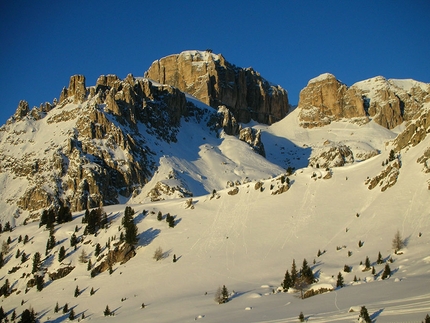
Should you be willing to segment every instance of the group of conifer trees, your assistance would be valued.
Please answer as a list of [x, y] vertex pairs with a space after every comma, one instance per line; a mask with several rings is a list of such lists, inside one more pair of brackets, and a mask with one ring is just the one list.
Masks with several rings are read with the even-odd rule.
[[302, 290], [304, 285], [308, 285], [314, 283], [315, 281], [314, 275], [312, 269], [310, 268], [306, 259], [304, 259], [302, 264], [302, 268], [298, 272], [294, 258], [293, 260], [291, 269], [291, 273], [287, 270], [285, 274], [284, 279], [281, 285], [285, 293], [290, 288], [294, 288]]

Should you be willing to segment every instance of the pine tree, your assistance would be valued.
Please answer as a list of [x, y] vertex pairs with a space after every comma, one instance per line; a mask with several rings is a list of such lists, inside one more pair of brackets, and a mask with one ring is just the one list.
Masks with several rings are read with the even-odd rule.
[[365, 264], [365, 268], [368, 269], [370, 269], [370, 261], [368, 257], [366, 256]]
[[54, 309], [54, 313], [58, 313], [59, 309], [59, 305], [57, 301], [55, 308]]
[[302, 311], [301, 313], [300, 311], [299, 317], [298, 317], [300, 322], [304, 322], [305, 318]]
[[70, 239], [70, 246], [73, 247], [76, 245], [77, 245], [77, 243], [78, 241], [76, 236], [75, 233], [73, 233]]
[[292, 285], [294, 285], [296, 281], [297, 277], [297, 270], [295, 262], [295, 261], [293, 258], [291, 273], [291, 281]]
[[101, 252], [101, 246], [98, 242], [95, 247], [95, 251], [94, 254], [97, 258]]
[[29, 239], [28, 235], [25, 235], [23, 242], [24, 246], [29, 240]]
[[40, 270], [41, 262], [41, 256], [39, 252], [36, 252], [33, 257], [33, 263], [32, 272], [33, 274]]
[[391, 149], [389, 155], [389, 160], [390, 162], [394, 160], [395, 158], [395, 154], [393, 149]]
[[4, 261], [3, 252], [0, 252], [0, 267], [1, 269], [4, 265]]
[[376, 263], [378, 264], [382, 264], [383, 262], [382, 256], [380, 252], [379, 251], [378, 256]]
[[74, 294], [74, 297], [78, 297], [80, 295], [80, 291], [78, 286], [76, 286]]
[[404, 242], [400, 233], [398, 229], [397, 231], [394, 238], [393, 237], [392, 246], [393, 248], [395, 253], [396, 253], [404, 247]]
[[68, 319], [69, 317], [69, 320], [74, 320], [75, 319], [75, 315], [73, 307], [70, 311], [69, 315]]
[[92, 263], [90, 258], [87, 265], [87, 270], [90, 271], [92, 267]]
[[42, 291], [44, 286], [44, 276], [38, 275], [35, 276], [36, 283], [36, 287], [38, 291]]
[[175, 263], [177, 260], [175, 253], [173, 256], [173, 262]]
[[83, 248], [82, 248], [81, 252], [79, 256], [79, 262], [82, 263], [86, 263], [87, 261], [87, 254]]
[[66, 251], [64, 247], [65, 246], [61, 246], [61, 247], [58, 254], [58, 258], [59, 262], [61, 262], [65, 259]]
[[344, 280], [342, 275], [341, 272], [339, 272], [337, 278], [336, 287], [340, 287], [340, 288], [344, 287]]
[[25, 263], [23, 262], [27, 261], [27, 256], [24, 251], [21, 255], [21, 263]]
[[162, 221], [163, 215], [162, 217], [162, 213], [160, 210], [157, 215], [157, 219], [158, 221]]
[[69, 311], [68, 307], [68, 303], [65, 303], [64, 307], [63, 305], [63, 310], [62, 311], [64, 314], [68, 312]]
[[365, 306], [362, 306], [360, 311], [359, 318], [359, 322], [367, 323], [371, 323], [371, 320], [367, 310]]
[[134, 224], [134, 219], [133, 217], [135, 212], [131, 207], [127, 206], [125, 210], [123, 219], [122, 220], [122, 225], [124, 226], [125, 230], [125, 242], [131, 245], [135, 245], [138, 243], [137, 232], [137, 227], [135, 223]]
[[108, 306], [109, 305], [107, 305], [104, 311], [104, 316], [110, 316], [111, 314], [111, 312]]
[[18, 322], [23, 323], [36, 323], [36, 316], [33, 309], [27, 309], [23, 311], [21, 315], [21, 320]]
[[304, 259], [303, 262], [301, 272], [301, 274], [304, 278], [308, 284], [312, 284], [314, 281], [314, 276], [311, 268], [310, 268], [306, 259]]
[[391, 270], [389, 264], [388, 266], [388, 262], [385, 267], [384, 271], [381, 277], [383, 280], [387, 278], [391, 275]]
[[94, 295], [95, 292], [93, 286], [90, 291], [90, 296]]
[[0, 308], [0, 322], [2, 322], [5, 317], [6, 319], [6, 315], [4, 311], [2, 305]]
[[216, 300], [219, 304], [223, 304], [229, 301], [229, 294], [227, 289], [225, 285], [223, 285], [223, 288], [219, 287], [216, 293], [215, 294], [215, 302]]
[[422, 323], [430, 323], [430, 317], [428, 313], [425, 318], [425, 321]]
[[16, 320], [16, 311], [14, 310], [11, 316], [11, 320], [14, 321]]
[[284, 292], [288, 291], [289, 288], [293, 286], [292, 282], [291, 277], [288, 270], [287, 270], [285, 274], [284, 279], [281, 285], [283, 289]]

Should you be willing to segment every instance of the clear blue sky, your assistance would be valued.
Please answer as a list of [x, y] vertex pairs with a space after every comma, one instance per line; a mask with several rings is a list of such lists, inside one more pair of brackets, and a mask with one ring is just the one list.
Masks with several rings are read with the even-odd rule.
[[278, 0], [254, 1], [145, 1], [21, 1], [3, 1], [0, 5], [0, 126], [12, 115], [21, 99], [27, 100], [32, 107], [59, 97], [61, 89], [68, 84], [71, 74], [85, 74], [87, 86], [94, 85], [99, 75], [112, 73], [124, 78], [129, 72], [141, 77], [153, 61], [164, 56], [190, 49], [212, 49], [214, 53], [222, 53], [227, 60], [240, 67], [252, 67], [269, 81], [279, 84], [287, 90], [292, 104], [297, 104], [300, 90], [307, 84], [308, 80], [324, 72], [329, 72], [348, 85], [378, 75], [388, 78], [410, 78], [430, 83], [430, 0], [329, 1]]

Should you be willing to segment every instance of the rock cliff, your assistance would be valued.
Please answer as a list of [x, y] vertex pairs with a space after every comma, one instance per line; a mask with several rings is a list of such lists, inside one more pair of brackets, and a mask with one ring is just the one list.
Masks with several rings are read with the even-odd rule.
[[301, 91], [298, 107], [300, 109], [299, 120], [302, 127], [308, 128], [324, 126], [334, 121], [338, 121], [342, 119], [347, 119], [353, 122], [364, 123], [371, 119], [387, 129], [392, 129], [404, 122], [413, 119], [425, 102], [430, 102], [430, 85], [412, 80], [387, 80], [382, 77], [376, 77], [356, 83], [349, 87], [339, 81], [331, 74], [325, 73], [309, 81], [308, 85]]
[[94, 87], [85, 87], [85, 77], [79, 75], [71, 76], [69, 87], [61, 92], [61, 99], [53, 105], [48, 104], [29, 110], [27, 102], [21, 101], [15, 114], [1, 130], [0, 172], [21, 182], [20, 187], [13, 193], [20, 208], [31, 212], [42, 208], [57, 207], [64, 203], [74, 211], [106, 204], [118, 203], [118, 195], [129, 196], [135, 188], [145, 185], [153, 173], [155, 161], [153, 160], [151, 150], [140, 130], [138, 125], [146, 127], [146, 132], [164, 142], [174, 142], [181, 117], [187, 115], [192, 108], [181, 91], [169, 85], [155, 85], [147, 79], [141, 78], [137, 79], [129, 74], [123, 81], [112, 75], [101, 76]]
[[208, 51], [186, 51], [179, 54], [168, 56], [153, 62], [144, 76], [159, 83], [171, 85], [195, 97], [201, 101], [215, 108], [221, 105], [227, 106], [233, 113], [238, 122], [248, 122], [252, 119], [259, 122], [270, 124], [283, 118], [289, 111], [288, 93], [280, 86], [272, 85], [251, 68], [240, 68], [226, 61], [221, 54], [216, 55]]

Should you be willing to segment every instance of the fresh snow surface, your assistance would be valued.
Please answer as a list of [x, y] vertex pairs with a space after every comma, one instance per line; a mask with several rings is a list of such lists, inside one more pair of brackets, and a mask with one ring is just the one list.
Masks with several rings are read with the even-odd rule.
[[[86, 265], [77, 260], [84, 249], [95, 266], [94, 246], [100, 242], [105, 253], [107, 240], [117, 242], [125, 205], [105, 206], [111, 225], [96, 236], [88, 235], [75, 251], [70, 246], [69, 240], [77, 225], [79, 238], [83, 235], [82, 212], [75, 213], [73, 222], [55, 226], [57, 246], [44, 258], [48, 231], [36, 222], [17, 227], [10, 233], [1, 233], [0, 240], [12, 239], [5, 264], [0, 271], [0, 286], [7, 278], [15, 291], [8, 298], [1, 297], [1, 305], [9, 316], [15, 310], [17, 314], [30, 307], [34, 308], [41, 322], [67, 322], [69, 316], [60, 311], [66, 302], [79, 319], [84, 312], [86, 322], [206, 322], [265, 323], [297, 322], [301, 311], [308, 322], [357, 322], [359, 308], [365, 305], [374, 322], [421, 322], [430, 310], [430, 202], [428, 186], [429, 176], [416, 161], [430, 145], [430, 135], [417, 146], [401, 153], [402, 167], [396, 184], [382, 193], [378, 187], [370, 191], [364, 183], [366, 178], [376, 176], [383, 168], [380, 164], [388, 158], [389, 150], [385, 143], [395, 137], [394, 133], [371, 122], [362, 126], [340, 121], [319, 129], [301, 129], [297, 123], [297, 110], [273, 126], [254, 125], [261, 129], [267, 160], [257, 155], [245, 144], [230, 136], [209, 135], [205, 124], [183, 120], [177, 143], [163, 144], [147, 137], [147, 143], [159, 158], [158, 177], [164, 180], [173, 169], [195, 194], [192, 200], [193, 208], [186, 208], [186, 199], [172, 199], [150, 203], [143, 192], [127, 203], [135, 210], [139, 236], [137, 255], [124, 265], [115, 265], [111, 276], [107, 271], [91, 279]], [[346, 143], [360, 147], [367, 145], [382, 152], [378, 156], [345, 167], [332, 169], [332, 179], [317, 179], [323, 171], [306, 165], [313, 148], [322, 145], [325, 140]], [[333, 286], [334, 291], [301, 300], [292, 289], [287, 293], [277, 292], [286, 270], [290, 270], [294, 258], [299, 269], [305, 257], [319, 281], [312, 288]], [[24, 292], [29, 278], [20, 278], [31, 272], [32, 258], [36, 250], [42, 254], [44, 268], [50, 273], [67, 264], [77, 266], [67, 277], [52, 282], [45, 274], [45, 287], [40, 293], [34, 287]], [[291, 188], [283, 194], [271, 195], [281, 185], [279, 177], [287, 166], [296, 167], [295, 173], [290, 176]], [[231, 293], [229, 303], [218, 305], [214, 300], [215, 291], [224, 284]], [[393, 254], [391, 242], [398, 229], [407, 244], [400, 255]], [[386, 264], [376, 265], [378, 251], [386, 261], [392, 257], [392, 274], [386, 281], [380, 278]], [[165, 220], [157, 221], [157, 211], [175, 216], [176, 226], [170, 229]], [[240, 181], [237, 195], [228, 195], [227, 180]], [[367, 255], [375, 268], [376, 277], [361, 268]], [[43, 129], [59, 134], [67, 128], [59, 122]], [[153, 259], [154, 251], [161, 246], [167, 257], [159, 261]], [[58, 251], [62, 245], [68, 250], [62, 266], [58, 261]], [[343, 274], [345, 288], [335, 288], [338, 272]], [[18, 249], [28, 255], [28, 260], [22, 265], [16, 255]], [[19, 236], [29, 235], [30, 241], [26, 245], [17, 242]], [[114, 312], [115, 316], [103, 317], [106, 304]], [[263, 182], [263, 191], [254, 189], [256, 181]], [[350, 273], [343, 272], [344, 264], [353, 267]], [[79, 297], [73, 297], [76, 285], [81, 290]], [[61, 309], [58, 313], [53, 313], [57, 301]], [[8, 273], [14, 266], [21, 266], [15, 273]], [[3, 185], [12, 178], [1, 177]], [[174, 254], [179, 260], [175, 263], [171, 262]], [[91, 287], [97, 292], [90, 297]], [[353, 283], [354, 275], [361, 280]], [[324, 254], [317, 258], [318, 249]], [[31, 130], [23, 135], [31, 137]], [[37, 147], [47, 146], [43, 141]], [[37, 127], [29, 123], [26, 127]]]

